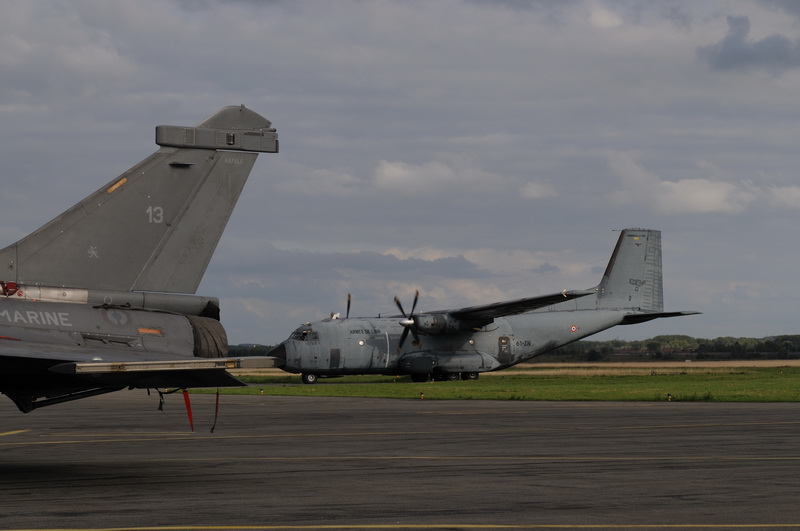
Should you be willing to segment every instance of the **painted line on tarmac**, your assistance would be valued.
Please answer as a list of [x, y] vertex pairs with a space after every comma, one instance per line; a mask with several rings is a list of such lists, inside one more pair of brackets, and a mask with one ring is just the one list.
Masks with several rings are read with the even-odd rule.
[[[570, 456], [458, 456], [451, 455], [441, 456], [351, 456], [277, 456], [237, 457], [236, 460], [242, 462], [272, 462], [276, 463], [307, 462], [329, 463], [360, 462], [453, 462], [461, 465], [465, 463], [490, 463], [494, 464], [507, 463], [538, 463], [542, 464], [559, 463], [649, 463], [653, 462], [668, 463], [711, 463], [728, 462], [732, 463], [759, 462], [783, 462], [793, 463], [800, 462], [800, 456], [773, 457], [751, 456], [666, 456], [644, 457]], [[227, 456], [191, 457], [145, 458], [135, 460], [136, 464], [147, 463], [153, 464], [162, 462], [171, 464], [202, 463], [211, 463], [229, 460]], [[119, 463], [119, 458], [101, 458], [90, 461], [94, 463], [112, 462]]]
[[[522, 524], [518, 525], [498, 524], [369, 524], [349, 525], [345, 524], [315, 525], [278, 525], [222, 526], [186, 526], [180, 525], [166, 526], [111, 527], [89, 528], [75, 528], [37, 529], [36, 531], [200, 531], [237, 531], [335, 529], [367, 530], [376, 529], [652, 529], [763, 529], [786, 528], [800, 528], [800, 523], [742, 524]], [[7, 531], [33, 531], [29, 529], [8, 529]]]
[[1, 433], [0, 432], [0, 436], [6, 436], [19, 434], [24, 433], [31, 430], [14, 430], [16, 431], [12, 431]]
[[[52, 435], [66, 438], [58, 440], [40, 440], [20, 442], [0, 442], [0, 447], [27, 445], [35, 446], [98, 443], [111, 443], [186, 440], [190, 439], [201, 440], [205, 439], [226, 440], [305, 438], [314, 438], [377, 437], [392, 436], [460, 434], [492, 433], [559, 432], [576, 432], [585, 429], [580, 427], [570, 427], [566, 428], [534, 426], [535, 427], [518, 427], [502, 430], [462, 429], [439, 430], [394, 431], [319, 432], [313, 433], [284, 433], [253, 435], [232, 435], [206, 434], [199, 432], [171, 432], [111, 433], [64, 433]], [[779, 422], [764, 422], [673, 424], [609, 426], [586, 428], [594, 431], [653, 430], [703, 428], [783, 426], [800, 425], [800, 421], [781, 421]], [[0, 434], [0, 436], [24, 433], [31, 430], [17, 430]]]

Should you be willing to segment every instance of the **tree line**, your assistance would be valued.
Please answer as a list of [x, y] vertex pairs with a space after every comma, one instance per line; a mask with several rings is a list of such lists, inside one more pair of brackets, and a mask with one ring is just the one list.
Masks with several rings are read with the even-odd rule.
[[563, 361], [567, 358], [590, 361], [602, 361], [691, 359], [700, 360], [751, 359], [800, 359], [800, 335], [784, 335], [765, 338], [731, 337], [720, 337], [712, 339], [699, 338], [683, 335], [660, 335], [650, 339], [633, 341], [615, 340], [601, 341], [583, 340], [560, 348], [546, 356]]

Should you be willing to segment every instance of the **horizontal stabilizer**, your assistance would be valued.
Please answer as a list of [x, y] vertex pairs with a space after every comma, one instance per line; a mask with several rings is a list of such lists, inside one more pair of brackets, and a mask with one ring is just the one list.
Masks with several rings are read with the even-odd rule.
[[623, 320], [620, 324], [624, 325], [633, 324], [637, 324], [660, 318], [665, 318], [682, 316], [697, 315], [703, 312], [691, 311], [679, 311], [677, 312], [661, 312], [645, 313], [631, 314], [624, 316]]

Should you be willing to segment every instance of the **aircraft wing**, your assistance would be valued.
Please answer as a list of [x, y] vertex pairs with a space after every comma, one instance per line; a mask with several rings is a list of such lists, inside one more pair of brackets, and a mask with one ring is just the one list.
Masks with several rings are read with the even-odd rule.
[[594, 290], [568, 290], [548, 295], [538, 296], [463, 308], [444, 312], [458, 319], [469, 321], [491, 322], [494, 318], [514, 315], [531, 311], [574, 299], [594, 294]]
[[232, 387], [245, 385], [226, 370], [242, 368], [266, 368], [282, 366], [284, 360], [272, 357], [184, 358], [111, 347], [92, 348], [14, 343], [0, 347], [0, 373], [15, 376], [1, 391], [12, 399], [23, 412], [48, 405], [129, 387], [134, 388]]

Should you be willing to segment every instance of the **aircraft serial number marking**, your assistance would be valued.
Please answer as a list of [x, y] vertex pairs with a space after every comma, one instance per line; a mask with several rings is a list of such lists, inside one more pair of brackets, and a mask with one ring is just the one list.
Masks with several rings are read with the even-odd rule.
[[522, 346], [532, 346], [532, 341], [530, 340], [517, 340], [515, 343], [515, 345], [519, 347]]
[[351, 329], [350, 332], [351, 335], [363, 335], [380, 334], [383, 332], [379, 329]]
[[158, 206], [149, 206], [146, 210], [148, 217], [149, 223], [154, 224], [159, 224], [163, 223], [164, 219], [164, 211], [162, 207]]

